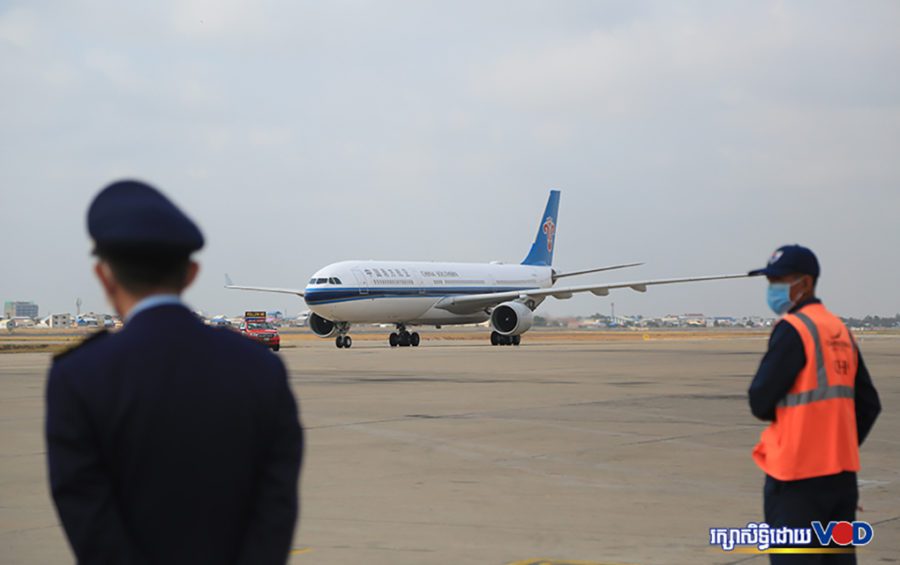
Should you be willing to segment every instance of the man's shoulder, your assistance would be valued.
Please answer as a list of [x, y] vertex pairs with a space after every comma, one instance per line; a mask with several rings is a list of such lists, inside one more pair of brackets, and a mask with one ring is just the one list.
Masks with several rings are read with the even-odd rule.
[[789, 318], [790, 314], [788, 314], [776, 321], [772, 328], [771, 335], [772, 339], [786, 334], [797, 333], [792, 322]]
[[802, 342], [800, 334], [792, 323], [788, 321], [787, 316], [780, 319], [775, 325], [772, 330], [769, 341], [769, 349], [793, 348], [796, 347], [803, 349]]
[[276, 367], [280, 364], [278, 356], [271, 352], [269, 348], [246, 337], [231, 329], [204, 326], [203, 331], [211, 342], [217, 345], [217, 349], [230, 357], [238, 357], [252, 360], [259, 363]]
[[220, 378], [237, 382], [267, 396], [274, 390], [279, 390], [287, 377], [287, 370], [281, 358], [267, 347], [248, 338], [230, 329], [206, 327], [204, 331], [208, 345], [207, 351], [214, 358], [206, 363], [220, 369]]
[[91, 357], [105, 348], [110, 343], [110, 339], [113, 334], [105, 330], [101, 330], [90, 334], [74, 344], [67, 347], [53, 356], [53, 365], [63, 365], [87, 359]]

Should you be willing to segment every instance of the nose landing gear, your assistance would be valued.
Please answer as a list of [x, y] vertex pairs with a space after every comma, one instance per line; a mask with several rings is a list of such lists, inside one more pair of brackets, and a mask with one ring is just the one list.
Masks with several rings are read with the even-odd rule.
[[348, 334], [350, 327], [349, 323], [342, 322], [340, 323], [336, 323], [338, 334], [335, 339], [336, 348], [350, 348], [352, 345], [352, 338]]
[[418, 347], [420, 342], [420, 335], [416, 332], [408, 332], [404, 324], [398, 324], [397, 327], [398, 331], [390, 334], [389, 339], [389, 343], [391, 347], [406, 347], [410, 346], [414, 347]]

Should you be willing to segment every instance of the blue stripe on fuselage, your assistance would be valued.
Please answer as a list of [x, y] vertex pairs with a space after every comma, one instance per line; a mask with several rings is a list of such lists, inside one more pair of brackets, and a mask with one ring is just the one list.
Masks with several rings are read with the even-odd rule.
[[[378, 298], [406, 298], [421, 297], [440, 298], [451, 296], [494, 293], [525, 290], [532, 290], [540, 287], [432, 287], [360, 288], [340, 287], [342, 288], [306, 288], [305, 293], [305, 302], [310, 305], [317, 305]], [[366, 291], [365, 295], [361, 291]]]

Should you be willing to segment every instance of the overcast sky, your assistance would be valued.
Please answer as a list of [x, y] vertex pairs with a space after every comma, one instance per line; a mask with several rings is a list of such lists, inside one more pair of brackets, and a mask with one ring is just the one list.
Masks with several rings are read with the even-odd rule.
[[[304, 311], [300, 298], [224, 290], [224, 272], [243, 284], [300, 287], [317, 268], [342, 259], [520, 261], [529, 249], [549, 188], [562, 189], [555, 267], [565, 271], [636, 260], [647, 264], [632, 271], [584, 277], [583, 282], [739, 272], [762, 265], [775, 247], [796, 241], [813, 247], [823, 265], [820, 293], [832, 309], [843, 315], [900, 313], [900, 32], [900, 4], [894, 1], [598, 2], [292, 2], [216, 0], [164, 0], [155, 2], [3, 0], [0, 11], [0, 300], [35, 300], [43, 313], [73, 311], [76, 297], [84, 299], [83, 310], [108, 310], [92, 274], [84, 212], [99, 188], [121, 177], [141, 178], [161, 188], [201, 224], [209, 245], [198, 255], [204, 271], [186, 297], [193, 306], [213, 314], [260, 308]], [[696, 284], [546, 302], [539, 312], [554, 314], [608, 312], [612, 300], [621, 314], [766, 314], [764, 281], [755, 280]]]

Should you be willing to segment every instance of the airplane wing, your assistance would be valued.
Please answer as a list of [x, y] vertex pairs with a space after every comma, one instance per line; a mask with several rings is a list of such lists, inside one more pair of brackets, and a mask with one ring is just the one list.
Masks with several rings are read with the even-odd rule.
[[590, 269], [571, 272], [553, 272], [553, 282], [561, 278], [577, 276], [587, 274], [628, 268], [643, 265], [643, 263], [638, 262], [636, 263], [632, 263], [609, 266]]
[[230, 277], [226, 273], [225, 277], [226, 283], [225, 288], [230, 289], [254, 291], [280, 293], [293, 294], [302, 298], [305, 297], [305, 290], [270, 287], [261, 287], [237, 285], [232, 284]]
[[449, 296], [440, 301], [436, 307], [455, 314], [463, 314], [472, 313], [492, 307], [507, 301], [520, 299], [553, 297], [559, 299], [567, 299], [578, 293], [589, 292], [597, 296], [607, 296], [610, 290], [628, 288], [640, 292], [645, 292], [649, 286], [729, 279], [746, 278], [748, 274], [733, 274], [731, 275], [722, 275], [650, 280], [593, 285], [542, 288], [527, 290], [457, 296]]

